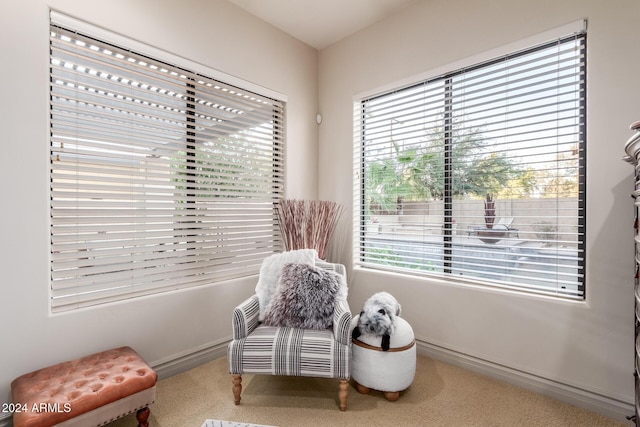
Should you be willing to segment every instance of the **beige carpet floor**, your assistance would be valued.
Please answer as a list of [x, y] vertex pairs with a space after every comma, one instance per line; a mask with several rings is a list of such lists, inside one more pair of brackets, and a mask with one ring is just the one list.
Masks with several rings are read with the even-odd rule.
[[[243, 380], [242, 402], [234, 406], [226, 358], [218, 359], [181, 374], [163, 380], [158, 383], [156, 404], [151, 407], [150, 425], [156, 427], [200, 427], [206, 419], [214, 419], [289, 427], [344, 426], [477, 426], [498, 427], [505, 426], [576, 427], [605, 426], [630, 427], [632, 423], [615, 421], [605, 417], [496, 380], [424, 356], [418, 356], [415, 379], [411, 387], [401, 393], [399, 400], [389, 403], [380, 392], [373, 391], [369, 394], [360, 394], [351, 384], [347, 411], [341, 412], [338, 407], [338, 380], [305, 378], [244, 375]], [[111, 423], [108, 427], [136, 426], [135, 416], [131, 415]]]

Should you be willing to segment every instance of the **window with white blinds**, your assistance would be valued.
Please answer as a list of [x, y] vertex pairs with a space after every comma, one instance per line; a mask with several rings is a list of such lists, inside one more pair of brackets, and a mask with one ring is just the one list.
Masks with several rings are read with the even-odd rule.
[[585, 298], [585, 213], [586, 117], [586, 32], [580, 31], [564, 38], [513, 53], [374, 96], [358, 99], [355, 105], [355, 190], [354, 261], [363, 267], [442, 277], [475, 284], [575, 299]]
[[284, 170], [284, 106], [283, 102], [219, 81], [202, 74], [64, 28], [52, 22], [50, 29], [50, 123], [51, 307], [54, 312], [200, 285], [256, 274], [264, 257], [282, 249], [274, 205], [283, 196]]

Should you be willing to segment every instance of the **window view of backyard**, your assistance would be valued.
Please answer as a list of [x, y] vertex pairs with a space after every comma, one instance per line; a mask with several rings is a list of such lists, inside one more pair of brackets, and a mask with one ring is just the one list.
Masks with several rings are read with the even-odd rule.
[[437, 274], [494, 286], [505, 287], [573, 298], [584, 298], [585, 68], [584, 34], [562, 40], [364, 100], [356, 105], [356, 153], [360, 161], [357, 173], [359, 211], [355, 233], [356, 261], [365, 267], [388, 269], [416, 274]]
[[162, 292], [213, 283], [258, 273], [263, 258], [281, 249], [274, 204], [284, 195], [284, 103], [104, 41], [52, 25], [50, 29], [50, 121], [51, 309], [56, 312]]

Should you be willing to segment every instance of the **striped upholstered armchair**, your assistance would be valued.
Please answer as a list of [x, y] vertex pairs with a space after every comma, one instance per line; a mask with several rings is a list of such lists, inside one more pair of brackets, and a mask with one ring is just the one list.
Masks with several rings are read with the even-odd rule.
[[[335, 299], [332, 314], [326, 314], [332, 317], [331, 325], [325, 329], [308, 329], [299, 327], [279, 326], [269, 326], [269, 314], [265, 305], [269, 305], [266, 297], [260, 291], [261, 280], [268, 275], [269, 266], [265, 265], [272, 259], [280, 257], [280, 263], [275, 262], [277, 270], [291, 253], [285, 253], [267, 258], [262, 267], [256, 293], [234, 309], [232, 326], [233, 336], [228, 348], [228, 356], [229, 370], [232, 376], [234, 400], [236, 405], [240, 403], [242, 387], [242, 373], [268, 375], [321, 377], [339, 379], [338, 397], [340, 410], [346, 410], [350, 372], [351, 348], [350, 324], [352, 316], [346, 298], [346, 270], [343, 265], [323, 262], [312, 258], [313, 266], [321, 272], [328, 271], [336, 273], [344, 280], [345, 291], [343, 297]], [[281, 277], [272, 271], [271, 273], [281, 282]], [[316, 255], [314, 250], [311, 255]]]

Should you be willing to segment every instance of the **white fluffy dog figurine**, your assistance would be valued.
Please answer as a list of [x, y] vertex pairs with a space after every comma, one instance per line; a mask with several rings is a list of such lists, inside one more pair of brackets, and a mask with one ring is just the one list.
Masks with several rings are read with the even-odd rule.
[[383, 351], [388, 351], [390, 347], [390, 337], [394, 332], [396, 325], [396, 318], [401, 314], [401, 306], [395, 298], [390, 294], [386, 292], [378, 292], [371, 296], [365, 303], [359, 317], [358, 323], [352, 332], [352, 337], [357, 339], [360, 335], [365, 334], [377, 335], [382, 337], [382, 341], [381, 346]]

